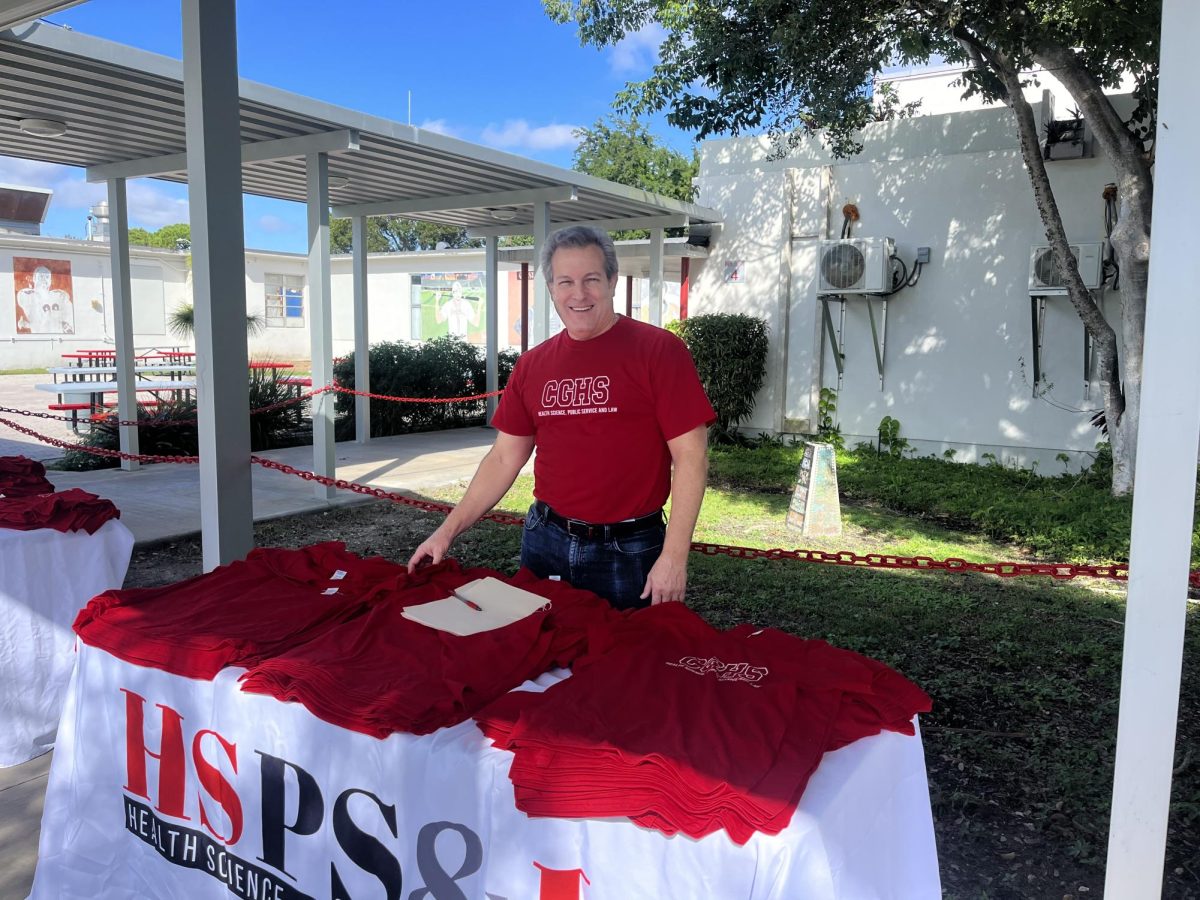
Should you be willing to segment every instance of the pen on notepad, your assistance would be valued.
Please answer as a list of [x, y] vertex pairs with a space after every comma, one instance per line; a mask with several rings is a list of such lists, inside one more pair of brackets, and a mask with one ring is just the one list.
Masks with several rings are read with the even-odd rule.
[[481, 606], [474, 602], [462, 596], [456, 592], [452, 591], [453, 596], [454, 596], [473, 610], [481, 612], [483, 611]]

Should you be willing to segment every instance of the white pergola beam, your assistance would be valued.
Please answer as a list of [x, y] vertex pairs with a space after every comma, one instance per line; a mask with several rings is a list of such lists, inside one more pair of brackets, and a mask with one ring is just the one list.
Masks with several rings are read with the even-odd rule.
[[341, 218], [361, 216], [411, 216], [421, 213], [525, 205], [542, 202], [563, 202], [578, 200], [578, 189], [569, 185], [560, 185], [555, 187], [525, 189], [508, 191], [389, 200], [367, 203], [340, 205], [333, 208], [334, 217]]
[[[331, 269], [330, 264], [328, 158], [325, 153], [314, 153], [306, 157], [307, 180], [308, 261], [309, 316], [312, 384], [315, 389], [333, 382], [332, 357]], [[334, 396], [330, 391], [316, 395], [310, 402], [313, 439], [313, 472], [328, 478], [336, 477], [334, 421]], [[314, 481], [315, 495], [321, 499], [332, 499], [337, 489]]]
[[649, 247], [649, 267], [648, 271], [649, 287], [650, 323], [661, 328], [663, 321], [664, 254], [663, 253], [664, 229], [660, 227], [651, 228]]
[[1155, 145], [1154, 229], [1146, 307], [1141, 414], [1138, 428], [1130, 558], [1113, 794], [1104, 897], [1110, 900], [1138, 900], [1161, 895], [1175, 750], [1196, 482], [1196, 449], [1200, 431], [1200, 356], [1194, 351], [1195, 335], [1200, 329], [1200, 308], [1194, 302], [1194, 287], [1200, 280], [1200, 257], [1194, 252], [1194, 230], [1190, 224], [1200, 200], [1200, 175], [1195, 166], [1195, 148], [1200, 140], [1200, 120], [1194, 114], [1191, 87], [1195, 36], [1200, 32], [1200, 6], [1193, 0], [1166, 0], [1162, 5], [1159, 99]]
[[[547, 280], [549, 275], [541, 270], [540, 261], [543, 248], [550, 232], [548, 203], [539, 203], [534, 205], [533, 246], [536, 271], [533, 275], [534, 287], [530, 316], [532, 327], [528, 330], [530, 347], [540, 344], [549, 337], [551, 301]], [[484, 235], [489, 238], [497, 235]]]
[[[682, 214], [670, 214], [658, 216], [644, 216], [614, 219], [582, 221], [556, 222], [549, 223], [549, 230], [553, 231], [563, 228], [580, 225], [593, 227], [606, 231], [682, 227], [689, 225], [689, 216]], [[476, 238], [533, 234], [533, 226], [526, 224], [504, 226], [487, 226], [467, 229], [467, 237]]]
[[[128, 238], [128, 209], [125, 179], [111, 179], [107, 184], [110, 224], [109, 238], [112, 281], [114, 333], [116, 354], [117, 412], [118, 420], [136, 422], [138, 418], [135, 385], [134, 358], [134, 336], [132, 320], [131, 277]], [[139, 454], [139, 434], [137, 425], [121, 425], [119, 429], [119, 447], [122, 452], [133, 455]], [[140, 466], [136, 460], [122, 459], [120, 463], [122, 469], [130, 471]]]
[[189, 188], [196, 349], [202, 557], [205, 572], [243, 557], [254, 547], [250, 439], [243, 212], [241, 188], [235, 0], [182, 0], [184, 93], [186, 104], [186, 143], [193, 164]]
[[[490, 237], [485, 240], [486, 341], [486, 391], [492, 393], [499, 389], [498, 378], [499, 322], [501, 314], [499, 299], [498, 255], [498, 238]], [[487, 397], [485, 423], [490, 425], [497, 406], [497, 397]]]
[[[313, 154], [359, 150], [359, 133], [352, 129], [335, 131], [245, 144], [241, 145], [241, 160], [243, 164], [306, 156]], [[86, 181], [101, 182], [116, 178], [150, 177], [188, 172], [188, 156], [186, 152], [95, 165], [86, 169]]]
[[[368, 267], [368, 254], [365, 217], [357, 216], [352, 219], [352, 270], [355, 374], [355, 388], [362, 392], [370, 392], [369, 363]], [[367, 444], [370, 438], [371, 399], [358, 394], [355, 398], [355, 427], [357, 444]]]

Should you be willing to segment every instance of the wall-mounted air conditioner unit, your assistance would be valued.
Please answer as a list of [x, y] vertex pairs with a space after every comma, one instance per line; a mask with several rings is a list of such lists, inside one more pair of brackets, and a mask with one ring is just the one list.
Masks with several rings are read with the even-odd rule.
[[818, 282], [818, 294], [882, 294], [892, 290], [892, 269], [891, 258], [895, 252], [895, 244], [892, 238], [869, 237], [821, 241], [819, 249]]
[[[1031, 247], [1029, 271], [1029, 294], [1034, 295], [1066, 295], [1067, 292], [1054, 260], [1050, 246], [1042, 244]], [[1071, 251], [1077, 260], [1079, 272], [1085, 286], [1089, 289], [1096, 289], [1101, 286], [1103, 274], [1103, 242], [1079, 242], [1070, 244]]]

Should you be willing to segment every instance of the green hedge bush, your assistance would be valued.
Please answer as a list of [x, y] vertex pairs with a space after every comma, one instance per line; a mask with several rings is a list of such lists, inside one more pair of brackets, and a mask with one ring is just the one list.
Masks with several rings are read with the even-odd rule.
[[[445, 398], [477, 394], [486, 391], [486, 358], [484, 349], [451, 336], [443, 336], [423, 343], [383, 342], [370, 347], [368, 361], [371, 393], [391, 396]], [[374, 437], [484, 424], [486, 400], [463, 403], [407, 403], [372, 400], [370, 435]], [[336, 432], [340, 440], [353, 437], [355, 427], [355, 395], [338, 393], [335, 407], [338, 417]], [[335, 361], [334, 376], [339, 385], [354, 388], [355, 357], [352, 353]], [[499, 385], [504, 388], [519, 353], [513, 350], [501, 350], [498, 357]]]
[[716, 441], [737, 442], [736, 426], [753, 412], [757, 393], [765, 380], [768, 345], [768, 327], [763, 320], [744, 314], [705, 314], [670, 323], [668, 328], [681, 337], [690, 349], [703, 385], [718, 417], [711, 434]]

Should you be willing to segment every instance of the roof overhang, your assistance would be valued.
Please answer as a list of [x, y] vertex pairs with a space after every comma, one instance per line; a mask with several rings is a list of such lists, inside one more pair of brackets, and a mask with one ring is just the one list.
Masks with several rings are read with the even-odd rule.
[[84, 2], [84, 0], [0, 0], [0, 29], [8, 29]]
[[[568, 223], [612, 223], [611, 229], [719, 222], [716, 211], [373, 116], [242, 79], [239, 86], [244, 193], [304, 202], [307, 198], [305, 155], [328, 152], [334, 215], [395, 215], [466, 227], [479, 235], [531, 232], [535, 202], [549, 201], [551, 228]], [[87, 168], [89, 180], [149, 176], [176, 182], [187, 182], [182, 62], [38, 21], [0, 34], [0, 154]], [[19, 131], [15, 121], [25, 117], [56, 119], [67, 124], [65, 135], [43, 138]]]

